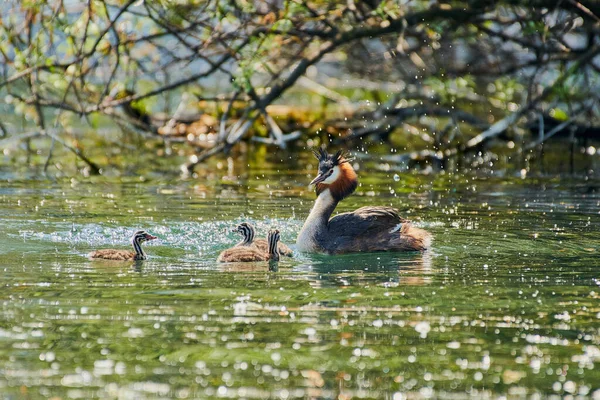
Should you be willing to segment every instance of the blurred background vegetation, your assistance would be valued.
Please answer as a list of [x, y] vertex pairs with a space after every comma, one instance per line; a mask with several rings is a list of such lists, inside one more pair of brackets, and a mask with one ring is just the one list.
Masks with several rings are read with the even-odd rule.
[[356, 155], [426, 172], [451, 171], [512, 175], [545, 174], [594, 176], [600, 130], [600, 3], [594, 0], [456, 1], [349, 0], [337, 1], [268, 0], [162, 1], [28, 1], [6, 1], [0, 4], [0, 143], [2, 172], [26, 171], [35, 176], [61, 177], [77, 174], [136, 174], [142, 169], [194, 175], [216, 163], [277, 155], [278, 160], [288, 159], [310, 147], [324, 144], [351, 149]]

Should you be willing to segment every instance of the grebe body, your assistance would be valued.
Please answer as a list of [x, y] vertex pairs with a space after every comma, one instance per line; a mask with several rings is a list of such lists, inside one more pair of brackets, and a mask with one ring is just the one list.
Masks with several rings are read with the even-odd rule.
[[239, 244], [229, 249], [225, 250], [218, 256], [217, 261], [220, 262], [249, 262], [272, 261], [279, 261], [280, 256], [278, 248], [278, 242], [280, 238], [280, 234], [278, 230], [271, 230], [268, 235], [268, 247], [266, 251], [262, 251], [258, 247]]
[[[237, 226], [236, 231], [240, 233], [243, 237], [242, 241], [237, 246], [249, 246], [257, 248], [260, 251], [264, 253], [268, 253], [269, 249], [268, 240], [265, 239], [255, 238], [255, 229], [251, 224], [247, 222], [243, 222]], [[278, 243], [278, 248], [279, 254], [283, 256], [292, 257], [293, 253], [292, 249], [280, 241]]]
[[338, 203], [354, 192], [358, 183], [356, 173], [341, 151], [331, 156], [321, 149], [314, 154], [319, 160], [319, 175], [310, 183], [316, 186], [317, 199], [298, 236], [296, 244], [299, 251], [332, 254], [340, 254], [358, 252], [397, 251], [422, 251], [430, 246], [431, 236], [427, 231], [413, 226], [409, 221], [401, 217], [396, 209], [390, 207], [368, 206], [330, 218]]
[[115, 249], [103, 249], [94, 251], [89, 253], [88, 256], [91, 259], [98, 259], [118, 261], [125, 261], [146, 260], [147, 256], [141, 246], [144, 242], [156, 239], [157, 237], [150, 234], [142, 230], [135, 232], [131, 239], [132, 244], [134, 251]]

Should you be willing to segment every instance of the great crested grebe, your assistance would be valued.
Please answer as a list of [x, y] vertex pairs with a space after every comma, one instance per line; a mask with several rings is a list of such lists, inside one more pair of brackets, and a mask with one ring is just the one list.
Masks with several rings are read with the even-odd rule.
[[220, 262], [247, 262], [270, 261], [279, 261], [280, 256], [277, 244], [280, 238], [280, 234], [278, 230], [270, 230], [268, 234], [268, 250], [263, 251], [254, 246], [237, 245], [229, 249], [225, 250], [218, 256], [217, 261]]
[[363, 207], [354, 211], [340, 214], [330, 219], [331, 215], [339, 202], [354, 192], [358, 184], [357, 175], [342, 151], [331, 155], [322, 149], [313, 152], [319, 161], [319, 175], [310, 183], [316, 187], [317, 199], [298, 236], [296, 244], [299, 251], [338, 254], [358, 252], [393, 251], [423, 251], [431, 245], [431, 235], [426, 231], [412, 226], [410, 222], [399, 215], [397, 210], [391, 207], [371, 206]]
[[120, 261], [139, 260], [146, 260], [147, 256], [142, 249], [141, 243], [156, 239], [158, 238], [150, 234], [143, 230], [140, 230], [135, 232], [131, 239], [132, 244], [134, 251], [114, 249], [103, 249], [94, 251], [88, 254], [88, 257], [92, 259], [99, 259]]
[[[243, 239], [237, 246], [253, 246], [257, 248], [263, 252], [268, 252], [268, 241], [265, 239], [255, 239], [255, 229], [251, 224], [247, 222], [243, 222], [237, 226], [236, 231], [242, 235]], [[279, 254], [284, 256], [291, 257], [293, 256], [293, 251], [286, 245], [280, 242], [279, 241], [278, 246]]]

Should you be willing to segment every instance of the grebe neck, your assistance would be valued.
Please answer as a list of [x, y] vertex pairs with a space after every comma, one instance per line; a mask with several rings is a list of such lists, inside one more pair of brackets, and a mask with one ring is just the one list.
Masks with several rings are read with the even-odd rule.
[[320, 193], [316, 200], [307, 220], [312, 219], [318, 219], [327, 224], [331, 215], [335, 209], [339, 201], [332, 196], [330, 189], [326, 189]]
[[321, 191], [316, 200], [298, 236], [297, 241], [297, 246], [300, 251], [308, 251], [315, 250], [318, 246], [319, 242], [326, 233], [329, 219], [339, 202], [332, 195], [328, 188]]
[[278, 248], [278, 242], [277, 240], [273, 240], [273, 238], [268, 238], [270, 239], [268, 243], [269, 251], [269, 259], [272, 261], [279, 261], [280, 259], [280, 254]]
[[146, 255], [143, 250], [141, 244], [138, 240], [137, 236], [132, 239], [132, 244], [136, 254], [134, 259], [140, 260], [144, 260], [146, 259]]

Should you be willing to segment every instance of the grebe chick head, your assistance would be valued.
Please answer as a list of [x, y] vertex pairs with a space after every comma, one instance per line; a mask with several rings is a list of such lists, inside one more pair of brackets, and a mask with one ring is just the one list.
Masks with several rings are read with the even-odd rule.
[[241, 234], [243, 238], [242, 242], [240, 244], [244, 245], [248, 245], [252, 244], [253, 241], [255, 236], [255, 232], [254, 228], [251, 224], [246, 222], [242, 222], [237, 226], [236, 231], [237, 232]]
[[140, 231], [136, 231], [132, 237], [132, 242], [134, 242], [140, 244], [144, 242], [152, 240], [157, 239], [157, 237], [150, 234], [143, 230], [138, 230]]
[[268, 247], [269, 259], [273, 261], [279, 261], [280, 255], [278, 247], [278, 243], [280, 239], [280, 234], [279, 230], [275, 229], [271, 229], [268, 234], [267, 239], [268, 243]]
[[147, 257], [142, 249], [141, 244], [147, 241], [157, 239], [157, 237], [150, 234], [143, 230], [140, 230], [135, 232], [131, 239], [132, 243], [135, 253], [134, 260], [145, 260]]
[[350, 160], [341, 149], [333, 155], [328, 154], [324, 149], [320, 148], [312, 152], [319, 161], [319, 171], [317, 176], [309, 183], [316, 186], [317, 195], [328, 189], [335, 200], [340, 201], [354, 192], [358, 184], [357, 176], [353, 168], [350, 164]]

